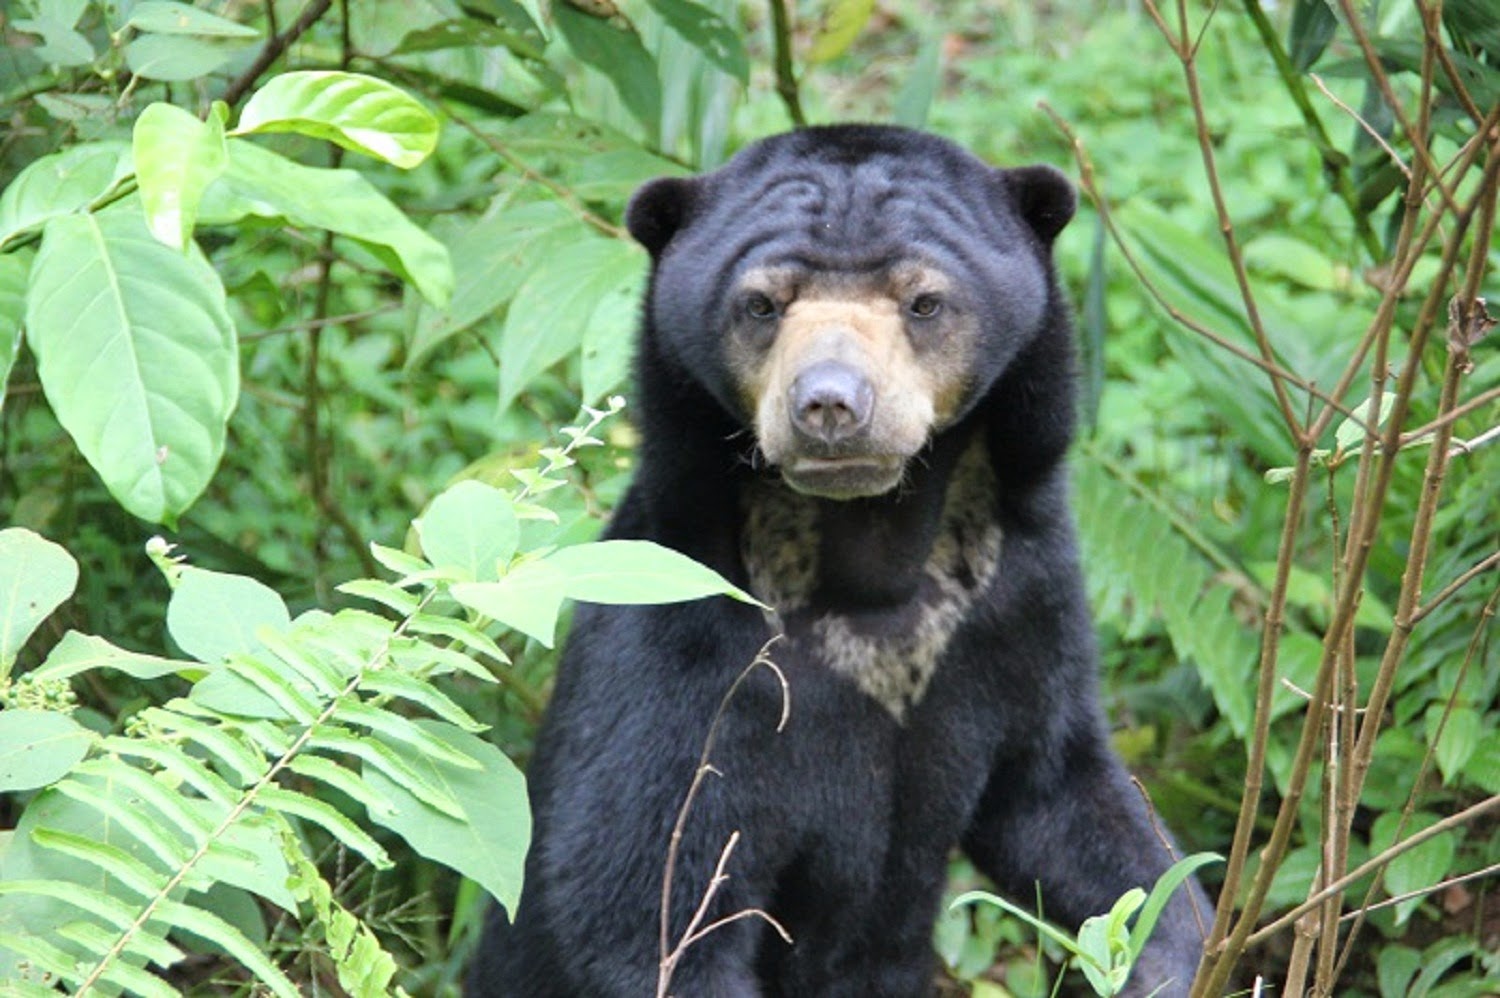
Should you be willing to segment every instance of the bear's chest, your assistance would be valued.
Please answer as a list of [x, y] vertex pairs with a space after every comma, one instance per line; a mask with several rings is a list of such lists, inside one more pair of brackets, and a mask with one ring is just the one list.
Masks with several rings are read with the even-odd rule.
[[998, 571], [1002, 533], [995, 516], [996, 484], [983, 449], [976, 441], [957, 462], [949, 477], [930, 545], [920, 554], [882, 557], [885, 546], [872, 535], [859, 568], [866, 573], [888, 573], [901, 598], [868, 606], [849, 603], [830, 580], [849, 577], [844, 566], [836, 570], [828, 561], [848, 555], [825, 544], [826, 517], [841, 515], [838, 505], [800, 496], [779, 483], [756, 482], [745, 493], [741, 549], [753, 594], [773, 608], [770, 625], [786, 637], [780, 656], [842, 676], [886, 709], [900, 723], [923, 698], [946, 650], [980, 598], [988, 591]]

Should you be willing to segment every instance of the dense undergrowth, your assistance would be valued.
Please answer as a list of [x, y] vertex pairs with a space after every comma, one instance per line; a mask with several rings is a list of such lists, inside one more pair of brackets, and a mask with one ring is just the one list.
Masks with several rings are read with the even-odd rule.
[[[623, 392], [645, 258], [619, 228], [625, 198], [645, 178], [714, 166], [746, 140], [800, 121], [887, 120], [934, 128], [999, 164], [1050, 161], [1082, 179], [1087, 203], [1057, 248], [1078, 308], [1087, 431], [1074, 456], [1075, 496], [1118, 743], [1184, 847], [1229, 858], [1201, 872], [1223, 897], [1199, 993], [1266, 987], [1340, 995], [1484, 995], [1500, 989], [1500, 661], [1493, 622], [1500, 577], [1500, 355], [1482, 297], [1493, 279], [1500, 43], [1485, 3], [1143, 5], [821, 0], [803, 3], [317, 0], [199, 4], [16, 0], [0, 28], [0, 677], [0, 827], [0, 903], [0, 967], [8, 980], [100, 982], [140, 993], [214, 992], [259, 978], [274, 990], [453, 993], [489, 894], [513, 899], [518, 875], [501, 861], [525, 836], [519, 792], [470, 795], [461, 774], [522, 766], [547, 690], [563, 600], [621, 597], [573, 579], [566, 550], [593, 538], [631, 468], [629, 412], [564, 433]], [[979, 995], [1048, 993], [1061, 948], [997, 909], [961, 908], [940, 923], [937, 944], [953, 976]], [[669, 599], [713, 588], [677, 565]], [[54, 896], [60, 879], [85, 883], [90, 910]], [[605, 566], [628, 584], [641, 552]], [[160, 533], [193, 568], [146, 544]], [[980, 885], [956, 862], [954, 893]], [[112, 312], [83, 307], [105, 285]], [[403, 794], [405, 824], [381, 806]]]

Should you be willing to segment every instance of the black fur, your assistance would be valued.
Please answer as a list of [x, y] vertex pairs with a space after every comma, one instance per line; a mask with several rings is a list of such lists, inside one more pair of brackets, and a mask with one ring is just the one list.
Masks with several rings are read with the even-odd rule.
[[[673, 995], [702, 996], [919, 996], [929, 993], [935, 968], [930, 942], [951, 849], [959, 844], [1003, 890], [1030, 906], [1038, 881], [1047, 916], [1071, 924], [1106, 910], [1127, 888], [1150, 885], [1171, 861], [1109, 744], [1095, 689], [1096, 656], [1067, 505], [1063, 457], [1073, 431], [1072, 331], [1051, 267], [1051, 242], [1074, 212], [1073, 189], [1050, 167], [995, 171], [947, 142], [905, 129], [850, 126], [804, 130], [758, 143], [706, 177], [649, 183], [632, 202], [627, 223], [655, 260], [638, 358], [639, 470], [608, 534], [669, 544], [749, 587], [743, 516], [752, 489], [786, 492], [774, 475], [754, 467], [752, 439], [723, 349], [728, 289], [745, 267], [790, 259], [812, 269], [868, 270], [917, 255], [959, 278], [980, 318], [982, 345], [960, 413], [909, 466], [902, 486], [887, 495], [841, 502], [802, 498], [820, 573], [805, 605], [773, 621], [755, 608], [723, 598], [662, 607], [580, 607], [529, 775], [536, 830], [515, 927], [495, 915], [469, 981], [470, 995], [572, 998], [655, 994], [661, 885], [671, 830], [720, 698], [780, 624], [789, 636], [772, 654], [790, 682], [791, 722], [778, 734], [781, 688], [766, 670], [753, 673], [724, 716], [712, 757], [720, 776], [708, 778], [685, 826], [673, 887], [671, 939], [681, 936], [731, 832], [742, 834], [708, 919], [755, 907], [771, 913], [795, 939], [789, 946], [754, 917], [725, 925], [693, 946], [673, 977]], [[832, 613], [863, 635], [900, 637], [936, 537], [947, 530], [961, 547], [973, 522], [1001, 528], [998, 568], [985, 576], [966, 563], [953, 576], [974, 591], [924, 690], [899, 717], [820, 658], [810, 630]], [[1178, 892], [1132, 982], [1131, 994], [1185, 995], [1201, 944], [1185, 892]], [[990, 485], [947, 527], [950, 485], [971, 444]]]

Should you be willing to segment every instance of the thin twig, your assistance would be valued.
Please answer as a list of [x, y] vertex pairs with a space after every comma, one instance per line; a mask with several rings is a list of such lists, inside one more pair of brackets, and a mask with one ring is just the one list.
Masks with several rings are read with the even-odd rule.
[[792, 34], [789, 14], [787, 10], [787, 0], [769, 0], [772, 16], [774, 40], [774, 60], [777, 84], [776, 90], [783, 103], [794, 126], [798, 128], [805, 127], [807, 123], [800, 99], [800, 94], [792, 59]]
[[317, 22], [332, 7], [332, 0], [312, 0], [297, 19], [284, 33], [270, 37], [260, 53], [251, 65], [231, 83], [224, 93], [223, 100], [233, 108], [255, 84], [263, 73], [283, 54], [286, 49]]
[[1349, 912], [1343, 916], [1343, 921], [1354, 920], [1363, 914], [1399, 904], [1407, 900], [1419, 897], [1470, 881], [1483, 878], [1500, 872], [1500, 862], [1481, 869], [1456, 877], [1444, 880], [1430, 886], [1403, 893], [1366, 907], [1359, 911]]
[[1474, 579], [1486, 572], [1500, 566], [1500, 549], [1486, 557], [1463, 573], [1437, 593], [1433, 598], [1413, 612], [1412, 621], [1413, 627]]

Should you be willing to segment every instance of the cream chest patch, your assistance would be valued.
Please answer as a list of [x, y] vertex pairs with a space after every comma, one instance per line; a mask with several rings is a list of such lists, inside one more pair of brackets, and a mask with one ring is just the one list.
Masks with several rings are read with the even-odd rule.
[[940, 658], [979, 594], [988, 588], [998, 568], [1002, 533], [994, 518], [995, 481], [982, 446], [977, 440], [962, 456], [951, 477], [936, 538], [923, 566], [913, 596], [901, 607], [882, 609], [868, 621], [852, 614], [807, 612], [818, 579], [819, 540], [817, 502], [796, 494], [779, 483], [756, 483], [747, 493], [742, 550], [753, 594], [776, 609], [772, 625], [785, 632], [791, 650], [846, 676], [900, 721], [922, 699]]

